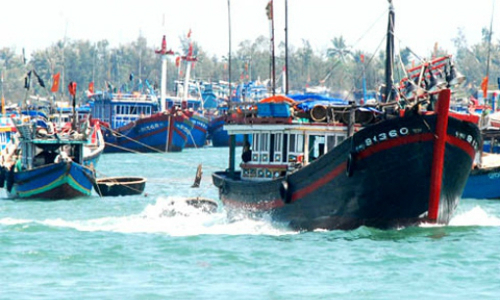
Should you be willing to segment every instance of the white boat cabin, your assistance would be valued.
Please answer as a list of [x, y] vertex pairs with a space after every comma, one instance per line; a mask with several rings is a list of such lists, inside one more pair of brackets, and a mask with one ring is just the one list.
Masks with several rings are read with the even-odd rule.
[[133, 94], [97, 94], [93, 96], [94, 104], [92, 107], [92, 115], [93, 117], [110, 124], [111, 128], [119, 128], [139, 119], [150, 116], [158, 111], [158, 104], [157, 99], [155, 99], [149, 95]]
[[347, 138], [347, 126], [332, 126], [301, 124], [264, 124], [262, 125], [225, 125], [224, 127], [230, 135], [237, 134], [241, 134], [246, 135], [246, 140], [251, 141], [251, 160], [240, 163], [241, 173], [241, 179], [252, 180], [268, 180], [282, 177], [306, 165], [335, 147]]

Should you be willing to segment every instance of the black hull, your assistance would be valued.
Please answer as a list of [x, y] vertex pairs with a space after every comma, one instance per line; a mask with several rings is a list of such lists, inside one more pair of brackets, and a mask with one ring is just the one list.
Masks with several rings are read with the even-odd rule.
[[[213, 184], [218, 187], [221, 199], [229, 213], [245, 211], [252, 214], [266, 213], [271, 215], [274, 221], [287, 223], [293, 228], [302, 230], [325, 229], [352, 229], [363, 225], [378, 228], [391, 228], [412, 225], [425, 221], [429, 207], [430, 187], [436, 115], [428, 116], [414, 115], [390, 120], [365, 128], [307, 166], [285, 178], [269, 181], [248, 181], [239, 179], [239, 173], [232, 179], [227, 172], [213, 173]], [[449, 117], [448, 134], [446, 146], [439, 207], [438, 223], [448, 223], [459, 201], [470, 171], [480, 135], [476, 125]]]

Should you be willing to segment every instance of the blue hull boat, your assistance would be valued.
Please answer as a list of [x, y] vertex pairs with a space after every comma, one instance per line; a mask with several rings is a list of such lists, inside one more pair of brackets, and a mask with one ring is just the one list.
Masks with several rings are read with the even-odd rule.
[[113, 130], [109, 128], [104, 127], [104, 137], [106, 144], [104, 153], [129, 152], [178, 152], [182, 151], [193, 127], [193, 123], [183, 114], [175, 114], [160, 113], [147, 117], [143, 118], [119, 128]]
[[468, 179], [463, 193], [461, 198], [486, 199], [500, 199], [500, 154], [487, 154], [483, 156], [483, 161], [482, 166], [472, 169]]
[[197, 113], [193, 113], [189, 120], [193, 123], [193, 127], [187, 139], [185, 147], [188, 148], [199, 148], [205, 146], [207, 141], [208, 133], [208, 127], [209, 123], [208, 119], [201, 115]]
[[67, 199], [91, 195], [95, 176], [93, 170], [71, 161], [67, 162], [53, 163], [29, 170], [16, 172], [13, 169], [5, 174], [5, 186], [9, 198], [44, 199], [52, 200]]

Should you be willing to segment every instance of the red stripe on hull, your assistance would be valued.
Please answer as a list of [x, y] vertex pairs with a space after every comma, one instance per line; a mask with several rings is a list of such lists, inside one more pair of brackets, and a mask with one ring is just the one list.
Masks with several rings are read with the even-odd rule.
[[343, 162], [338, 166], [323, 177], [310, 185], [303, 188], [293, 193], [291, 200], [291, 202], [293, 202], [304, 197], [308, 194], [316, 190], [332, 180], [344, 171], [346, 170], [347, 163]]
[[380, 143], [372, 146], [356, 154], [356, 159], [363, 159], [381, 151], [387, 150], [391, 148], [408, 144], [419, 142], [425, 142], [430, 141], [434, 139], [434, 133], [425, 133], [421, 134], [401, 137], [386, 141]]
[[[413, 143], [430, 141], [434, 139], [434, 134], [430, 133], [427, 133], [418, 135], [403, 137], [378, 144], [371, 147], [355, 155], [355, 159], [360, 160], [368, 157], [371, 155], [381, 151], [387, 150], [391, 148]], [[344, 171], [345, 171], [348, 163], [344, 162], [331, 171], [325, 176], [312, 184], [293, 193], [291, 200], [293, 202], [298, 200], [313, 192], [332, 180]], [[447, 135], [447, 141], [448, 143], [461, 149], [469, 155], [474, 160], [475, 151], [472, 145], [465, 141], [455, 137]]]

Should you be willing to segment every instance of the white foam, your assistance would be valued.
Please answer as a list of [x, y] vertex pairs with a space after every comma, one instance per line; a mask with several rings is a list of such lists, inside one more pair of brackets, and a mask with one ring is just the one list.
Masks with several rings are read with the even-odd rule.
[[55, 227], [72, 228], [79, 231], [97, 232], [102, 231], [124, 233], [158, 233], [173, 236], [188, 236], [209, 234], [220, 235], [275, 235], [294, 234], [295, 232], [275, 226], [269, 219], [265, 218], [259, 220], [244, 218], [229, 221], [225, 212], [221, 210], [214, 213], [208, 213], [187, 204], [182, 197], [171, 197], [165, 198], [159, 197], [154, 204], [147, 205], [141, 213], [126, 216], [108, 217], [85, 220], [46, 219], [42, 221], [6, 219], [0, 220], [5, 224], [29, 223], [33, 222]]
[[475, 207], [468, 211], [455, 215], [450, 222], [448, 226], [500, 226], [500, 218], [494, 216], [488, 215], [488, 213], [479, 206], [475, 206]]

